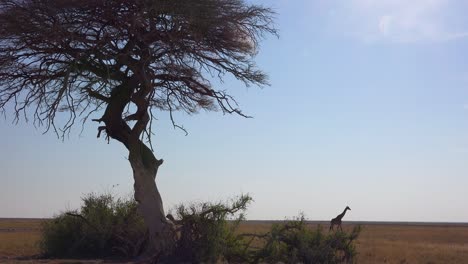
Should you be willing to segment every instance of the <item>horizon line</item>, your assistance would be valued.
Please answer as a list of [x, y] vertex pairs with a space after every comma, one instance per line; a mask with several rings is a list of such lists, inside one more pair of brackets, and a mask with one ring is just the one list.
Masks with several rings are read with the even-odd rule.
[[[426, 226], [431, 225], [435, 225], [439, 226], [444, 225], [449, 225], [468, 226], [468, 222], [452, 221], [395, 221], [387, 220], [383, 221], [379, 220], [380, 221], [364, 220], [350, 220], [341, 222], [346, 225], [347, 224], [370, 224], [368, 225], [377, 224], [400, 225], [421, 225]], [[53, 219], [53, 217], [0, 217], [0, 221], [9, 220], [44, 220]], [[283, 220], [275, 219], [268, 219], [270, 220], [262, 219], [246, 219], [242, 221], [255, 222], [283, 222], [292, 221], [295, 219], [281, 219]], [[320, 224], [324, 223], [328, 224], [331, 220], [305, 220], [306, 223]]]

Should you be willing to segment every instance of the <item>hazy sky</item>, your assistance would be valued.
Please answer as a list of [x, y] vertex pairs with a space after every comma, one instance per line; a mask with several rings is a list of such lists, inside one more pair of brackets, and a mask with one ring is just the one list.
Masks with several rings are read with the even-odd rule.
[[[177, 119], [189, 132], [188, 136], [172, 127], [166, 113], [160, 113], [154, 127], [156, 134], [153, 139], [157, 157], [166, 160], [158, 174], [157, 181], [167, 210], [182, 202], [226, 199], [242, 193], [250, 193], [255, 200], [248, 212], [248, 219], [282, 219], [295, 216], [302, 211], [309, 219], [326, 220], [336, 216], [348, 204], [351, 208], [344, 219], [351, 220], [410, 221], [447, 221], [468, 222], [467, 198], [468, 176], [468, 29], [468, 2], [452, 0], [343, 0], [329, 1], [289, 0], [266, 1], [253, 0], [249, 2], [271, 6], [278, 12], [277, 23], [281, 38], [270, 37], [264, 41], [257, 59], [259, 67], [269, 74], [271, 86], [260, 90], [256, 87], [245, 88], [242, 83], [227, 78], [221, 89], [228, 89], [235, 95], [245, 112], [255, 118], [247, 119], [236, 116], [224, 116], [220, 113], [201, 113], [195, 116], [177, 115]], [[76, 127], [69, 139], [62, 142], [52, 133], [42, 135], [43, 130], [23, 121], [14, 126], [11, 113], [6, 119], [0, 119], [0, 217], [50, 217], [62, 210], [78, 208], [82, 195], [91, 192], [110, 191], [117, 195], [131, 195], [133, 187], [132, 173], [124, 146], [115, 141], [96, 139], [97, 125], [89, 122], [80, 137], [80, 126]]]

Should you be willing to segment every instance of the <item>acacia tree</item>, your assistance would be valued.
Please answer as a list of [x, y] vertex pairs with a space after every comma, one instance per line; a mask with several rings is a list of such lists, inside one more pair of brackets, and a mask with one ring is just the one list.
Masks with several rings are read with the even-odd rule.
[[[0, 110], [4, 113], [10, 109], [17, 120], [21, 115], [34, 119], [34, 124], [41, 125], [63, 137], [68, 134], [75, 123], [86, 122], [92, 115], [100, 115], [92, 120], [100, 123], [97, 136], [105, 135], [107, 140], [113, 139], [122, 143], [129, 150], [129, 160], [133, 170], [135, 198], [149, 231], [149, 245], [147, 253], [158, 254], [171, 246], [171, 232], [164, 213], [163, 204], [155, 182], [156, 173], [164, 160], [156, 158], [150, 145], [152, 120], [156, 110], [168, 111], [174, 126], [173, 111], [195, 113], [202, 109], [244, 116], [233, 97], [226, 92], [213, 87], [210, 80], [231, 75], [248, 85], [267, 85], [266, 75], [257, 69], [253, 60], [260, 41], [265, 34], [277, 34], [272, 24], [273, 13], [271, 9], [256, 5], [248, 4], [243, 0], [13, 0], [0, 0]], [[57, 118], [62, 111], [66, 118]]]

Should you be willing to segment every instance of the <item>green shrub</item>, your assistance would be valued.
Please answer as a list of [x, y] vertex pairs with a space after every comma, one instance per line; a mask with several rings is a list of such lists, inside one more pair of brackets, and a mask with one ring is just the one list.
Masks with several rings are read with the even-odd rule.
[[298, 219], [279, 224], [274, 224], [271, 229], [267, 234], [261, 236], [264, 240], [264, 245], [261, 249], [254, 253], [254, 258], [252, 262], [256, 263], [260, 262], [275, 263], [281, 262], [284, 263], [353, 263], [355, 260], [356, 252], [354, 243], [360, 233], [361, 227], [357, 225], [350, 234], [342, 231], [334, 232], [324, 232], [320, 226], [315, 229], [308, 227], [302, 215]]
[[[244, 219], [244, 213], [252, 198], [246, 194], [228, 203], [200, 203], [187, 206], [181, 205], [175, 208], [175, 217], [167, 216], [173, 221], [176, 238], [176, 247], [164, 257], [165, 263], [331, 263], [354, 263], [356, 254], [355, 242], [360, 232], [360, 226], [356, 227], [349, 233], [340, 231], [334, 232], [325, 231], [320, 227], [312, 229], [301, 216], [294, 220], [272, 225], [270, 231], [265, 234], [241, 234], [238, 230], [239, 225]], [[116, 199], [110, 194], [97, 195], [89, 194], [83, 198], [83, 204], [80, 210], [65, 212], [44, 224], [41, 248], [45, 256], [51, 257], [96, 258], [111, 257], [130, 258], [138, 256], [145, 248], [147, 241], [147, 230], [142, 218], [137, 212], [137, 203], [132, 199]], [[256, 247], [251, 245], [256, 238]]]
[[79, 211], [69, 211], [61, 214], [50, 221], [45, 223], [42, 230], [43, 234], [40, 244], [43, 255], [51, 257], [79, 257], [83, 258], [98, 257], [108, 257], [112, 256], [123, 257], [133, 257], [140, 253], [145, 242], [146, 230], [143, 220], [137, 213], [137, 205], [135, 201], [131, 199], [115, 199], [112, 195], [108, 194], [99, 195], [93, 194], [89, 194], [83, 198], [83, 205]]
[[245, 252], [247, 245], [241, 237], [236, 232], [240, 222], [244, 219], [244, 212], [252, 199], [249, 195], [243, 195], [229, 203], [207, 203], [193, 204], [189, 206], [180, 205], [176, 209], [176, 215], [178, 220], [174, 220], [179, 234], [173, 261], [189, 263], [215, 263], [219, 261], [236, 262], [246, 262]]

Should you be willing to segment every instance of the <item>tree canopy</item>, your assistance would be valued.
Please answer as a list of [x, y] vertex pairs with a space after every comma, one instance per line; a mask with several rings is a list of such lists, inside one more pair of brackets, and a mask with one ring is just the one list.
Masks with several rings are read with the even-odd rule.
[[[0, 0], [0, 98], [0, 110], [12, 102], [17, 119], [23, 113], [27, 116], [27, 108], [33, 108], [32, 114], [35, 122], [64, 136], [77, 121], [86, 121], [91, 114], [104, 110], [103, 116], [95, 120], [106, 123], [98, 130], [124, 143], [133, 135], [138, 137], [151, 127], [152, 110], [169, 111], [171, 118], [174, 111], [195, 113], [201, 109], [243, 115], [236, 102], [227, 92], [214, 88], [209, 80], [230, 74], [246, 84], [267, 85], [266, 75], [257, 69], [253, 61], [259, 41], [265, 33], [277, 34], [272, 23], [273, 13], [271, 9], [256, 5], [247, 5], [241, 0], [112, 0]], [[68, 112], [68, 120], [63, 124], [57, 125], [57, 112]]]

